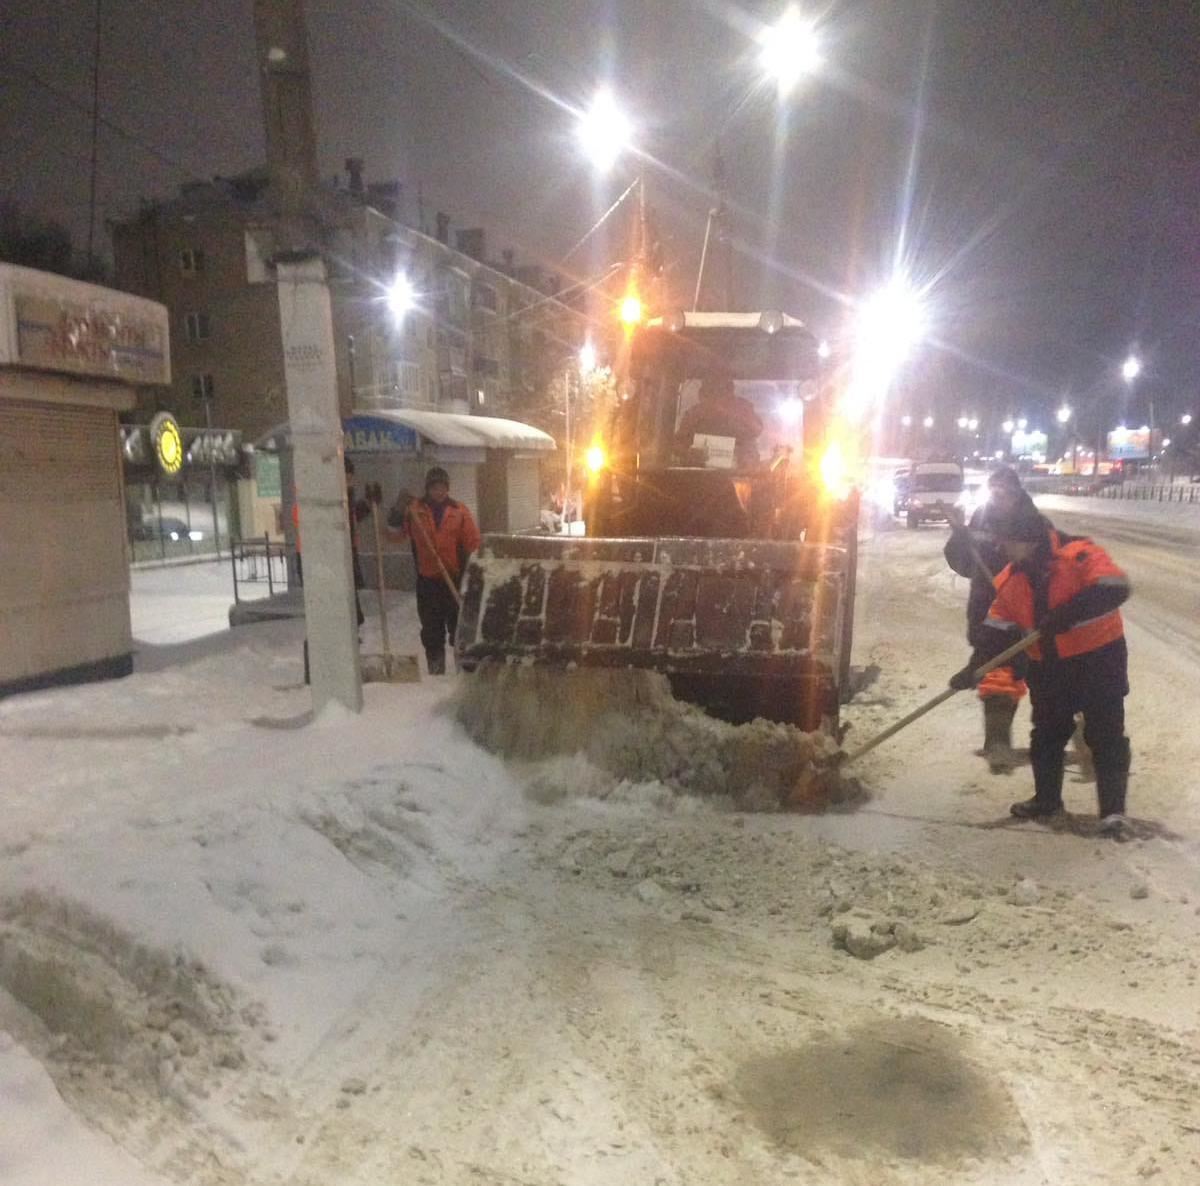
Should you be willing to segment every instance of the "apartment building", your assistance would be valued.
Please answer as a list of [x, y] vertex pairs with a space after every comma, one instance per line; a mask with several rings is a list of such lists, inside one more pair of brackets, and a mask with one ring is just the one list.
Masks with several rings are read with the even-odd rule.
[[[350, 160], [347, 179], [322, 189], [318, 219], [328, 262], [334, 324], [339, 401], [343, 413], [394, 408], [416, 408], [521, 418], [545, 408], [549, 383], [576, 354], [587, 333], [588, 309], [561, 294], [558, 279], [536, 267], [518, 266], [511, 252], [491, 261], [482, 229], [451, 230], [448, 218], [438, 214], [433, 235], [400, 219], [398, 183], [363, 184], [361, 162]], [[112, 226], [117, 287], [162, 302], [169, 310], [174, 379], [171, 388], [142, 393], [138, 413], [142, 418], [167, 409], [189, 424], [210, 421], [254, 441], [287, 418], [277, 292], [270, 263], [277, 241], [267, 172], [263, 170], [184, 186], [172, 199], [146, 204], [135, 216]], [[394, 314], [388, 287], [403, 274], [416, 299], [400, 318]]]

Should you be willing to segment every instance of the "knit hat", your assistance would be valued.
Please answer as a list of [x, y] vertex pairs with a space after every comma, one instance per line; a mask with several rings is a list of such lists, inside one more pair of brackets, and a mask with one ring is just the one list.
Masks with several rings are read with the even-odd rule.
[[1017, 542], [1041, 543], [1045, 538], [1050, 523], [1035, 509], [1031, 499], [1025, 498], [1009, 515], [997, 516], [988, 525], [997, 539]]
[[425, 489], [428, 491], [430, 487], [436, 484], [442, 484], [449, 487], [450, 483], [449, 475], [444, 468], [435, 466], [429, 469], [425, 477]]
[[1011, 466], [1002, 465], [993, 470], [988, 477], [988, 486], [1003, 486], [1015, 492], [1023, 489], [1019, 475]]

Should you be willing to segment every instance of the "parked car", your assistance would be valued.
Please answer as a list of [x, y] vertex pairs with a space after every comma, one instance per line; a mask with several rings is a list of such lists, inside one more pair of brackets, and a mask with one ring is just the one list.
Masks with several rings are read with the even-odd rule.
[[205, 532], [196, 526], [189, 527], [185, 521], [171, 517], [163, 517], [162, 519], [144, 520], [134, 528], [133, 537], [139, 541], [156, 541], [160, 539], [172, 542], [188, 541], [193, 542], [202, 542], [206, 537]]
[[962, 467], [955, 462], [920, 462], [904, 473], [903, 481], [897, 476], [893, 512], [899, 517], [905, 518], [908, 527], [915, 530], [922, 522], [949, 521], [949, 508], [956, 507], [966, 515], [975, 508], [968, 506], [969, 499]]

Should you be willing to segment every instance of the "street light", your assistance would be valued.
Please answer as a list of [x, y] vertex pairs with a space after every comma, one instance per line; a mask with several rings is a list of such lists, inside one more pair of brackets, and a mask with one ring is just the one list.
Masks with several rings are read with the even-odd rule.
[[611, 91], [605, 88], [597, 92], [588, 111], [581, 116], [577, 131], [577, 136], [585, 154], [595, 167], [602, 172], [611, 168], [621, 154], [629, 148], [632, 136], [632, 126], [628, 118], [619, 107]]
[[1019, 418], [1017, 422], [1017, 428], [1024, 433], [1028, 426], [1028, 420], [1025, 418]]
[[901, 425], [906, 428], [912, 427], [913, 420], [912, 416], [906, 414], [901, 417]]
[[1181, 416], [1180, 421], [1181, 425], [1186, 426], [1191, 424], [1193, 417], [1191, 413], [1186, 413]]
[[924, 428], [929, 429], [933, 428], [934, 424], [934, 418], [931, 416], [926, 416], [923, 422]]
[[589, 374], [595, 371], [597, 364], [597, 356], [595, 348], [591, 342], [586, 342], [581, 348], [579, 354], [579, 362], [581, 374]]
[[405, 274], [399, 273], [387, 288], [385, 298], [389, 309], [396, 322], [401, 322], [404, 318], [416, 305], [416, 292], [409, 278]]
[[1072, 414], [1072, 409], [1065, 405], [1058, 409], [1056, 414], [1059, 424], [1065, 426], [1071, 418]]
[[814, 71], [820, 65], [819, 40], [814, 22], [803, 17], [795, 4], [790, 4], [775, 24], [762, 30], [758, 38], [760, 46], [760, 64], [767, 77], [775, 82], [780, 97], [787, 96], [803, 76]]
[[632, 328], [641, 322], [643, 318], [643, 306], [641, 300], [634, 294], [630, 294], [622, 299], [619, 308], [619, 318], [627, 328]]
[[1122, 376], [1127, 383], [1131, 383], [1140, 375], [1142, 368], [1142, 363], [1135, 355], [1130, 354], [1125, 360], [1122, 366]]
[[826, 340], [822, 339], [819, 343], [817, 350], [818, 357], [823, 360], [829, 359], [832, 352], [830, 345]]
[[979, 419], [972, 417], [968, 422], [967, 427], [970, 432], [977, 432], [979, 425]]
[[957, 427], [961, 430], [967, 430], [969, 422], [967, 416], [961, 416], [957, 421]]
[[1005, 434], [1010, 435], [1014, 432], [1016, 426], [1014, 421], [1011, 418], [1004, 421], [1001, 426], [1002, 430]]

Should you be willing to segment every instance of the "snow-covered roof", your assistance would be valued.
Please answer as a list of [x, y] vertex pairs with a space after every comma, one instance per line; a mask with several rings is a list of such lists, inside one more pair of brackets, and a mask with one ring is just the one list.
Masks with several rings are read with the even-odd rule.
[[435, 445], [451, 447], [516, 449], [534, 451], [553, 451], [556, 447], [554, 439], [542, 430], [520, 422], [504, 418], [416, 409], [372, 409], [367, 415], [413, 429]]
[[652, 319], [648, 323], [651, 327], [684, 328], [767, 328], [768, 324], [773, 324], [775, 328], [804, 328], [804, 323], [795, 317], [779, 312], [729, 312], [707, 311], [686, 311]]
[[[411, 430], [439, 447], [508, 449], [526, 451], [553, 451], [557, 448], [552, 436], [534, 427], [511, 419], [417, 409], [370, 409], [356, 412], [352, 420], [366, 419], [381, 421]], [[255, 443], [256, 448], [269, 451], [280, 448], [290, 434], [290, 425], [286, 422], [272, 428]]]

